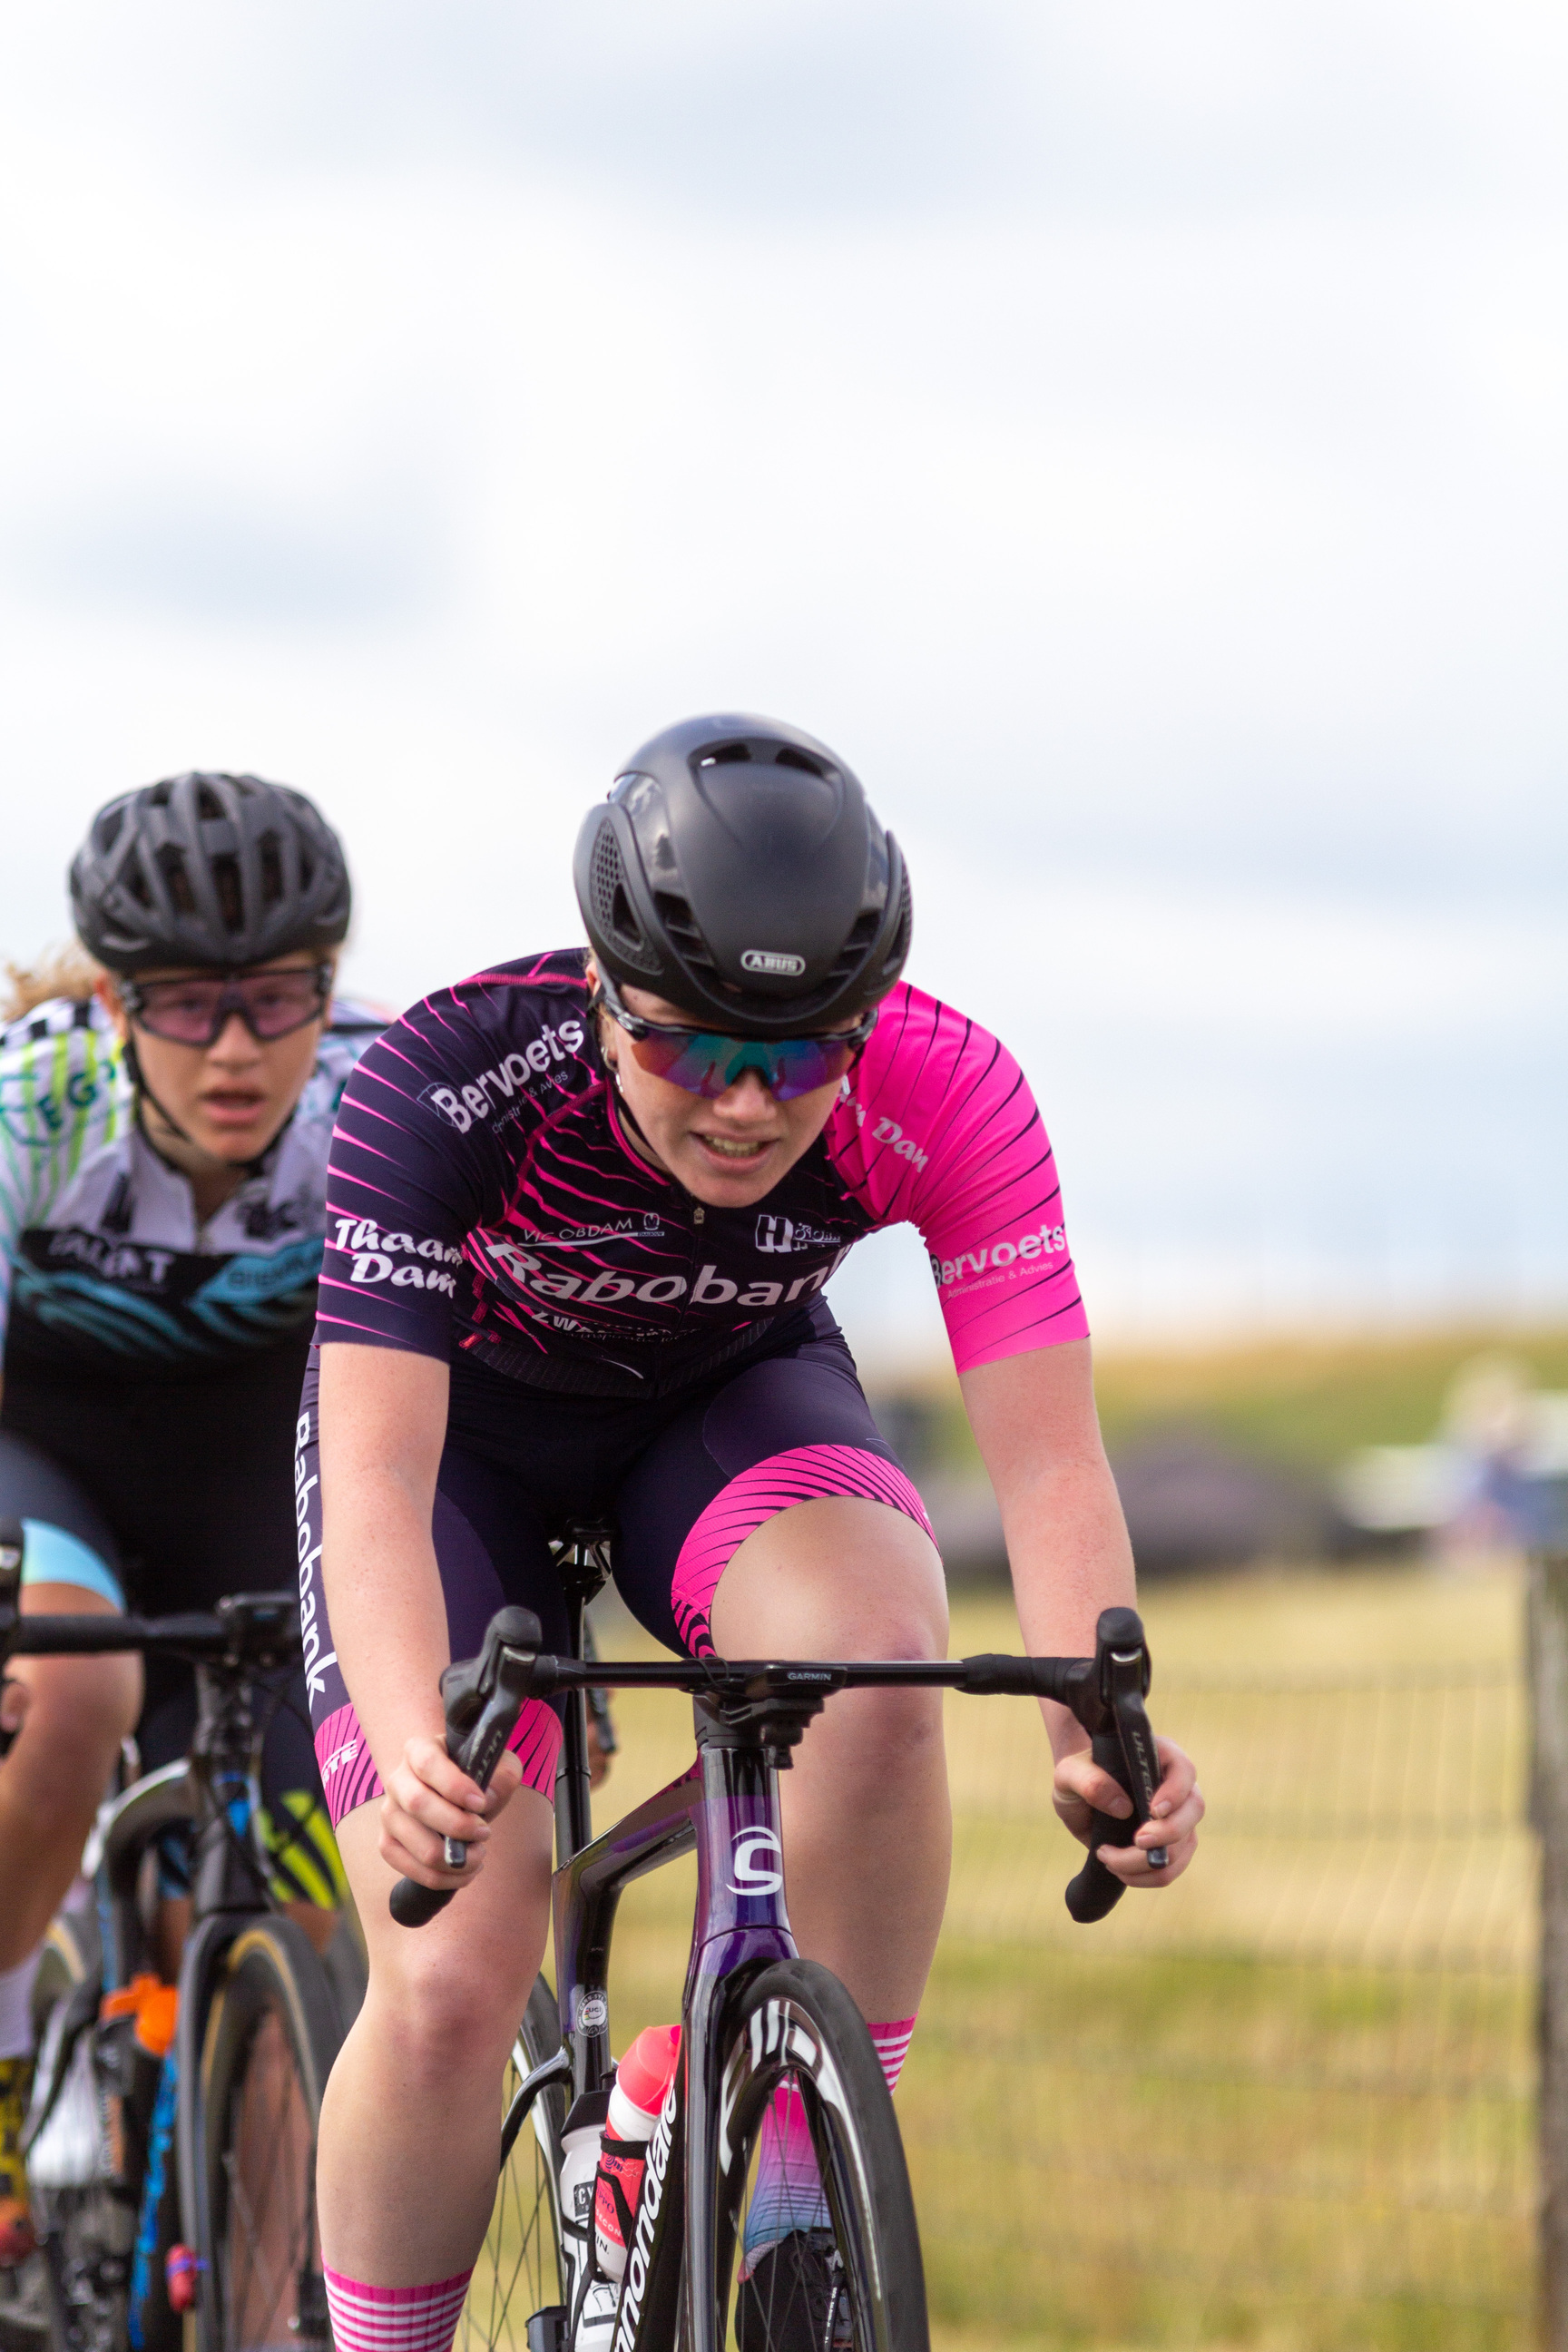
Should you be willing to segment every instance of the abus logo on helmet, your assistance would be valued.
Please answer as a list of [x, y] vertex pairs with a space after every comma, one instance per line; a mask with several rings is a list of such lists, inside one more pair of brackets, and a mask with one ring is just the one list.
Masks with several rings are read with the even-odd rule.
[[792, 952], [752, 949], [742, 951], [741, 961], [742, 971], [762, 975], [795, 977], [804, 974], [806, 968], [805, 958]]

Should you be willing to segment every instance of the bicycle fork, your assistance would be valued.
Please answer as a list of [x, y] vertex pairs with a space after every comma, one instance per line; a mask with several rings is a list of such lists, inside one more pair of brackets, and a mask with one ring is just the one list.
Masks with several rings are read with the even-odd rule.
[[663, 2352], [679, 2339], [686, 2352], [721, 2352], [713, 2285], [720, 2263], [730, 2260], [744, 2183], [737, 2175], [745, 2152], [730, 2142], [722, 2068], [735, 1995], [763, 1968], [797, 1956], [785, 1909], [777, 1773], [834, 1683], [825, 1673], [820, 1689], [740, 1697], [703, 1694], [694, 1702], [699, 1755], [694, 1768], [562, 1867], [555, 1878], [555, 1945], [562, 2024], [578, 2095], [607, 2087], [611, 2077], [605, 1981], [615, 1913], [621, 1891], [633, 1878], [696, 1847], [699, 1874], [692, 1950], [683, 1998], [681, 2060], [652, 2137], [612, 2339], [612, 2352]]

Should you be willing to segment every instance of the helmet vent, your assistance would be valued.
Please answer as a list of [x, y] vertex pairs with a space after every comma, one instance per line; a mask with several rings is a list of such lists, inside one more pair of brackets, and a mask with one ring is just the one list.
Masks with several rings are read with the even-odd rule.
[[231, 934], [240, 931], [245, 926], [245, 908], [237, 858], [230, 852], [213, 858], [211, 871], [225, 930]]
[[862, 966], [873, 945], [883, 918], [877, 909], [863, 913], [858, 918], [826, 976], [825, 986], [835, 989], [849, 982]]
[[590, 878], [595, 918], [615, 950], [635, 969], [656, 973], [659, 961], [647, 943], [629, 900], [618, 844], [608, 823], [602, 824], [593, 852]]
[[196, 798], [198, 817], [204, 821], [221, 819], [225, 814], [223, 804], [216, 792], [205, 782], [198, 787]]
[[826, 764], [794, 746], [785, 744], [777, 751], [774, 757], [774, 765], [803, 771], [824, 780], [828, 777], [829, 772]]
[[158, 853], [158, 865], [171, 903], [178, 914], [190, 915], [195, 912], [195, 902], [182, 852], [176, 847], [168, 845]]
[[718, 979], [717, 968], [688, 901], [670, 893], [656, 893], [656, 902], [668, 934], [683, 961], [693, 969]]
[[733, 763], [750, 762], [752, 756], [750, 745], [743, 741], [735, 741], [718, 746], [700, 755], [698, 765], [704, 767]]
[[261, 836], [258, 845], [260, 866], [262, 903], [273, 905], [281, 902], [284, 888], [282, 862], [279, 837], [275, 832], [268, 832]]
[[902, 875], [898, 921], [893, 941], [883, 967], [884, 972], [890, 971], [896, 974], [901, 968], [909, 954], [912, 929], [912, 899], [907, 866]]

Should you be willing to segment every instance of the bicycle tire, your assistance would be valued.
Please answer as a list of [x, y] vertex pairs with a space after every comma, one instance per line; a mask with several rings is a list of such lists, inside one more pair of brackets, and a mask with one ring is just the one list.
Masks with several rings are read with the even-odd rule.
[[[30, 2192], [47, 2284], [51, 2341], [58, 2352], [121, 2352], [126, 2341], [129, 2286], [137, 2219], [136, 2201], [103, 2171], [102, 2086], [91, 2060], [101, 1965], [96, 1915], [87, 1908], [58, 1914], [48, 1928], [31, 1994], [35, 2049], [40, 2053], [27, 2133]], [[71, 2027], [69, 2055], [58, 2068], [61, 2031]], [[40, 2158], [40, 2177], [32, 2173], [35, 2147]], [[74, 2164], [69, 2142], [78, 2142]]]
[[[502, 2165], [495, 2205], [458, 2325], [455, 2352], [526, 2352], [526, 2322], [535, 2312], [562, 2303], [565, 2273], [562, 2259], [558, 2192], [567, 2100], [563, 2088], [552, 2084], [538, 2095]], [[532, 1988], [506, 2074], [502, 2114], [506, 2115], [523, 2076], [560, 2050], [561, 2037], [556, 1998], [542, 1975]]]
[[238, 1935], [228, 1953], [208, 2020], [201, 2066], [205, 2179], [200, 2182], [201, 2343], [227, 2352], [266, 2352], [281, 2345], [330, 2347], [331, 2337], [316, 2220], [316, 2143], [321, 2096], [342, 2038], [337, 2005], [320, 1961], [302, 1930], [286, 1917], [262, 1916]]
[[[716, 2344], [762, 2352], [930, 2352], [920, 2235], [892, 2100], [866, 2024], [844, 1986], [823, 1966], [798, 1958], [771, 1965], [748, 1983], [735, 2004], [716, 2091], [721, 2116], [714, 2293]], [[735, 2259], [755, 2174], [758, 2146], [777, 2089], [787, 2083], [797, 2088], [814, 2145], [830, 2212], [830, 2231], [811, 2232], [815, 2283], [808, 2291], [785, 2239], [784, 2254], [742, 2283]], [[826, 2302], [809, 2300], [826, 2282]], [[757, 2282], [768, 2281], [765, 2305]]]

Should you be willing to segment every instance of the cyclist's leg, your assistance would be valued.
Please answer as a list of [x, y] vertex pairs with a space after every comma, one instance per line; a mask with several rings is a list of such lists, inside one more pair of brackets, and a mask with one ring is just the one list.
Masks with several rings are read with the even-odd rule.
[[[17, 1659], [7, 1671], [23, 1687], [24, 1717], [11, 1749], [0, 1766], [0, 1879], [7, 1898], [0, 1907], [0, 1975], [28, 1963], [78, 1870], [81, 1850], [124, 1737], [135, 1720], [142, 1677], [134, 1657]], [[22, 1519], [25, 1536], [21, 1606], [25, 1613], [116, 1613], [123, 1609], [119, 1551], [113, 1535], [85, 1493], [35, 1445], [0, 1429], [0, 1515]]]
[[[303, 1336], [293, 1335], [198, 1381], [142, 1384], [98, 1410], [74, 1442], [104, 1466], [95, 1491], [110, 1493], [131, 1563], [132, 1597], [150, 1612], [211, 1609], [227, 1593], [293, 1588], [299, 1556], [291, 1470], [294, 1429], [308, 1350]], [[316, 1769], [303, 1675], [287, 1682], [267, 1727], [262, 1760], [263, 1828], [274, 1861], [273, 1895], [321, 1950], [337, 1927], [340, 1872]], [[196, 1721], [193, 1669], [174, 1660], [150, 1660], [137, 1736], [144, 1769], [156, 1769], [186, 1754]], [[165, 1961], [176, 1959], [188, 1911], [188, 1839], [176, 1832], [161, 1842], [162, 1940]]]
[[[842, 1344], [820, 1342], [744, 1371], [683, 1417], [638, 1464], [622, 1494], [624, 1584], [629, 1602], [662, 1639], [723, 1655], [942, 1656], [948, 1630], [941, 1563], [919, 1500], [879, 1435]], [[781, 1788], [791, 1920], [803, 1955], [823, 1961], [847, 1984], [867, 2019], [890, 2087], [896, 2086], [939, 1930], [949, 1871], [951, 1821], [937, 1693], [842, 1693], [812, 1725]], [[781, 2093], [747, 2220], [748, 2253], [827, 2218], [799, 2097]], [[687, 1522], [671, 1562], [672, 1532]]]
[[[941, 1694], [906, 1689], [843, 1693], [812, 1726], [781, 1789], [791, 1916], [802, 1954], [824, 1962], [844, 1981], [868, 2020], [910, 2019], [919, 2006], [944, 1909], [950, 1865], [951, 1816], [943, 1748]], [[941, 1563], [931, 1538], [898, 1507], [840, 1493], [777, 1509], [736, 1548], [710, 1606], [715, 1643], [721, 1654], [926, 1658], [944, 1656], [948, 1627]]]
[[[543, 1954], [548, 1924], [554, 1764], [561, 1733], [555, 1711], [531, 1704], [515, 1737], [525, 1782], [495, 1826], [483, 1874], [422, 1930], [407, 1931], [390, 1920], [386, 1902], [395, 1876], [378, 1853], [380, 1780], [337, 1666], [313, 1559], [321, 1531], [312, 1492], [303, 1598], [317, 1641], [307, 1660], [321, 1776], [368, 1945], [370, 1990], [334, 2069], [323, 2106], [319, 2171], [323, 2252], [340, 2337], [366, 2352], [398, 2329], [403, 2346], [445, 2351], [491, 2210], [498, 2170], [502, 2069]], [[539, 1519], [517, 1480], [449, 1446], [441, 1466], [433, 1530], [447, 1601], [451, 1655], [473, 1654], [496, 1608], [518, 1601], [540, 1614], [547, 1643], [565, 1643], [565, 1609]], [[313, 1446], [306, 1445], [307, 1478], [314, 1475]]]
[[[915, 1658], [945, 1655], [948, 1620], [941, 1561], [920, 1499], [877, 1429], [842, 1341], [825, 1339], [746, 1369], [689, 1409], [644, 1454], [621, 1488], [618, 1577], [629, 1605], [658, 1637], [697, 1654]], [[891, 1690], [840, 1694], [811, 1727], [781, 1788], [784, 1806], [790, 1913], [800, 1948], [840, 1975], [869, 2019], [910, 2017], [923, 1986], [945, 1899], [950, 1830], [939, 1694]]]
[[[951, 1864], [951, 1814], [938, 1693], [889, 1691], [841, 1693], [812, 1726], [780, 1788], [791, 1921], [803, 1956], [824, 1962], [846, 1984], [867, 2020], [890, 2091], [897, 2088], [942, 1922]], [[710, 1607], [716, 1647], [742, 1655], [940, 1656], [946, 1651], [946, 1612], [935, 1546], [894, 1507], [843, 1495], [791, 1506], [761, 1524], [733, 1553]], [[829, 2217], [800, 2093], [780, 2091], [759, 2151], [758, 2175], [745, 2221], [745, 2267], [750, 2270], [779, 2242], [823, 2228]]]
[[[19, 2260], [31, 2245], [26, 2184], [18, 2143], [32, 2070], [31, 1990], [43, 1936], [79, 1869], [80, 1853], [124, 1734], [134, 1720], [140, 1690], [138, 1662], [132, 1658], [14, 1660], [9, 1672], [21, 1688], [7, 1695], [7, 1717], [21, 1716], [16, 1736], [0, 1769], [0, 2265]], [[0, 1430], [0, 1516], [21, 1518], [24, 1531], [22, 1608], [24, 1613], [110, 1613], [122, 1608], [115, 1540], [86, 1498], [46, 1456], [11, 1433]]]

